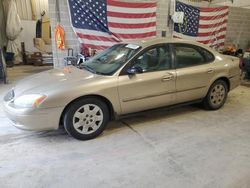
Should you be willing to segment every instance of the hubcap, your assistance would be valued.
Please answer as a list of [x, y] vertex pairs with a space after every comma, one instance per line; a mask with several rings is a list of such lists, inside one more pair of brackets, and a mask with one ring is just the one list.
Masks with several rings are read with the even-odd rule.
[[76, 131], [82, 134], [90, 134], [96, 131], [101, 125], [103, 121], [103, 113], [100, 107], [94, 104], [85, 104], [76, 111], [73, 117], [73, 125]]
[[212, 90], [210, 96], [210, 100], [213, 105], [218, 106], [222, 103], [223, 103], [223, 101], [225, 97], [226, 92], [225, 87], [221, 84], [219, 84], [215, 86]]

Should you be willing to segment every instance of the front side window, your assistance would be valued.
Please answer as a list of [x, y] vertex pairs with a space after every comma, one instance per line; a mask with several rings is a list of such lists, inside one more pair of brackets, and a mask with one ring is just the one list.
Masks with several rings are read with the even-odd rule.
[[83, 68], [97, 74], [107, 75], [111, 75], [114, 73], [127, 62], [130, 58], [136, 54], [141, 47], [133, 44], [117, 44], [105, 50], [99, 54], [98, 54], [87, 61], [83, 63], [82, 63], [80, 68]]
[[195, 46], [184, 44], [177, 44], [175, 45], [175, 49], [176, 67], [179, 68], [183, 68], [192, 66], [201, 65], [207, 63], [206, 56], [205, 58], [204, 54], [199, 51]]
[[168, 46], [158, 46], [149, 49], [143, 52], [134, 62], [133, 67], [140, 67], [143, 71], [144, 72], [149, 72], [156, 71], [167, 70], [171, 68], [171, 58], [170, 51]]

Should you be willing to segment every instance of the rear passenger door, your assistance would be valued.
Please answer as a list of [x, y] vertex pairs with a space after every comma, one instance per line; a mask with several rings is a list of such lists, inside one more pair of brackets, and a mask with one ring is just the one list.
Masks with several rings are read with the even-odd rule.
[[174, 52], [176, 72], [177, 76], [176, 81], [176, 99], [177, 103], [190, 101], [198, 99], [205, 97], [208, 85], [214, 74], [214, 64], [213, 66], [214, 57], [212, 53], [205, 49], [198, 46], [184, 43], [174, 44]]

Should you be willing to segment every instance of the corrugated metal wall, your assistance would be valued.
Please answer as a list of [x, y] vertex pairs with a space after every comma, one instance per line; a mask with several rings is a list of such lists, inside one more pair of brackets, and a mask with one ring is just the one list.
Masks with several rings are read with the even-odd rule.
[[31, 5], [30, 0], [14, 0], [16, 1], [18, 13], [21, 19], [30, 20], [32, 19], [31, 9]]
[[1, 25], [0, 30], [0, 48], [1, 48], [6, 45], [7, 40], [6, 37], [6, 29], [5, 24], [6, 26], [5, 21], [4, 10], [3, 5], [4, 4], [0, 3], [0, 27]]
[[[32, 20], [32, 11], [31, 0], [15, 0], [17, 5], [18, 13], [21, 19], [24, 20]], [[48, 4], [48, 0], [37, 0], [33, 1], [35, 5], [35, 13], [37, 18], [39, 19], [42, 12], [45, 11], [47, 15], [49, 15]]]
[[36, 4], [36, 6], [37, 16], [41, 17], [39, 16], [44, 10], [48, 16], [49, 15], [48, 4], [48, 0], [35, 0]]

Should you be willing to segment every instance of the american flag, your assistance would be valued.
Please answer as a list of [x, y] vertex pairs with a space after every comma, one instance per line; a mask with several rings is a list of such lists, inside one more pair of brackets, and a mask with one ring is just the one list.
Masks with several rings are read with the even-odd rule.
[[183, 24], [179, 24], [175, 23], [174, 28], [173, 36], [179, 38], [194, 40], [208, 45], [215, 48], [219, 47], [224, 45], [226, 33], [229, 8], [225, 6], [219, 7], [196, 7], [182, 3], [178, 1], [176, 3], [176, 12], [184, 12], [184, 20]]
[[142, 39], [154, 37], [156, 36], [156, 2], [128, 2], [109, 0], [68, 0], [68, 1], [73, 29], [84, 49], [85, 48], [89, 48], [99, 50], [105, 49], [119, 42], [124, 41], [128, 41], [132, 39]]

